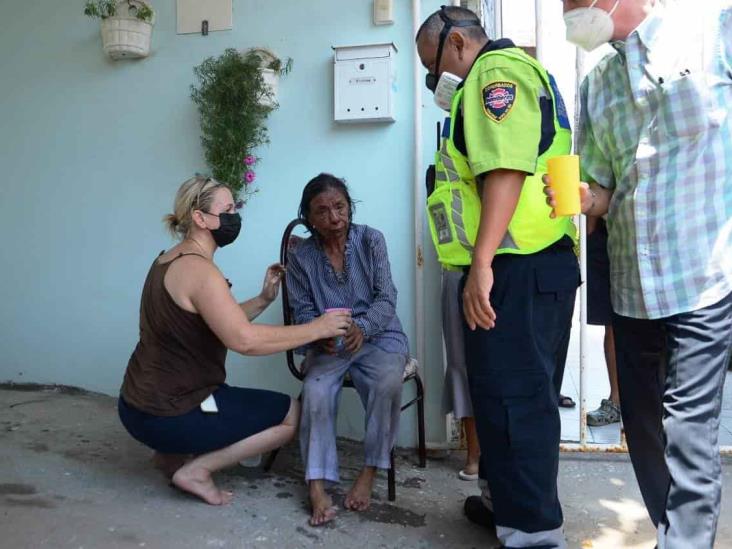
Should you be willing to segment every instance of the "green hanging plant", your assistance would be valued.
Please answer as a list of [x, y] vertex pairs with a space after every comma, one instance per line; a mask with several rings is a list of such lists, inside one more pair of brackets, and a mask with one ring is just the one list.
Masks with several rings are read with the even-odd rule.
[[191, 86], [191, 96], [200, 113], [202, 140], [206, 161], [214, 178], [229, 185], [236, 198], [246, 201], [255, 193], [254, 182], [256, 178], [255, 167], [258, 161], [254, 150], [259, 146], [270, 142], [265, 123], [269, 115], [277, 106], [272, 100], [272, 93], [264, 81], [261, 72], [261, 58], [254, 52], [241, 53], [234, 49], [226, 49], [222, 55], [206, 59], [193, 70], [198, 83]]
[[[84, 14], [90, 17], [95, 18], [105, 19], [109, 17], [113, 17], [117, 15], [117, 10], [118, 0], [87, 0], [85, 4]], [[152, 23], [155, 15], [154, 11], [148, 4], [143, 1], [127, 0], [127, 3], [131, 11], [137, 19], [145, 22]]]

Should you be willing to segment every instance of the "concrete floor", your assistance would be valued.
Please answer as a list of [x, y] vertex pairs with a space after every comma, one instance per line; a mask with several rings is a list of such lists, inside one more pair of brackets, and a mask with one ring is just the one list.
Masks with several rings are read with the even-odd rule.
[[[462, 515], [462, 502], [466, 495], [477, 493], [476, 484], [459, 481], [456, 476], [462, 455], [430, 460], [426, 469], [415, 468], [411, 452], [399, 457], [397, 499], [393, 505], [386, 501], [385, 477], [379, 479], [372, 508], [364, 514], [341, 511], [335, 522], [325, 529], [307, 526], [306, 494], [296, 448], [291, 445], [282, 452], [271, 474], [258, 469], [237, 467], [218, 476], [219, 483], [235, 492], [235, 502], [222, 508], [208, 506], [168, 487], [165, 480], [149, 465], [150, 452], [131, 439], [117, 421], [114, 398], [71, 390], [13, 389], [0, 388], [0, 542], [2, 548], [195, 548], [298, 548], [302, 547], [361, 548], [490, 548], [496, 545], [487, 531], [468, 522]], [[629, 462], [622, 455], [564, 455], [560, 464], [560, 489], [566, 520], [565, 531], [571, 548], [652, 549], [654, 533], [642, 505]], [[716, 547], [732, 549], [732, 483], [732, 461], [724, 462], [725, 490]], [[339, 443], [344, 484], [334, 491], [338, 500], [359, 468], [360, 445], [345, 441]]]

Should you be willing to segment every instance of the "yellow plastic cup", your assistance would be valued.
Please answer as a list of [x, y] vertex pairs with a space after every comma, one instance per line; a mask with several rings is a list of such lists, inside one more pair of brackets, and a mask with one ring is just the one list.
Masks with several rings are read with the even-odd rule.
[[548, 159], [547, 163], [548, 173], [551, 180], [550, 186], [554, 193], [555, 205], [554, 211], [557, 216], [571, 216], [581, 213], [580, 190], [579, 156], [575, 155], [563, 155]]

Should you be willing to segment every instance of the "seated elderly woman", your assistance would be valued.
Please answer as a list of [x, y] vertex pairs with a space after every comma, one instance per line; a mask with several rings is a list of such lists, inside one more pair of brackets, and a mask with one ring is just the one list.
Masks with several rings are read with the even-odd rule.
[[344, 501], [345, 508], [360, 511], [368, 509], [376, 468], [389, 469], [390, 456], [398, 431], [403, 373], [408, 356], [408, 342], [396, 313], [397, 292], [392, 280], [384, 237], [379, 231], [368, 226], [352, 224], [353, 204], [344, 181], [328, 174], [320, 174], [305, 185], [298, 214], [313, 235], [296, 247], [289, 258], [287, 281], [291, 305], [296, 323], [310, 322], [330, 309], [346, 308], [352, 311], [352, 322], [344, 338], [325, 338], [307, 348], [300, 432], [300, 441], [312, 508], [311, 525], [321, 525], [335, 517], [335, 508], [325, 490], [324, 481], [339, 482], [336, 436], [337, 401], [344, 377], [348, 372], [366, 409], [365, 432], [365, 465]]
[[174, 212], [164, 218], [168, 227], [182, 241], [155, 259], [145, 280], [140, 309], [140, 339], [128, 363], [118, 406], [120, 420], [132, 436], [155, 451], [154, 460], [171, 477], [173, 485], [215, 505], [227, 503], [232, 494], [218, 489], [211, 478], [211, 473], [251, 456], [279, 447], [295, 435], [300, 406], [287, 395], [265, 390], [231, 387], [226, 384], [225, 360], [228, 349], [249, 355], [261, 355], [279, 352], [325, 338], [343, 335], [350, 325], [350, 315], [342, 312], [323, 315], [306, 324], [290, 327], [254, 324], [250, 322], [272, 302], [278, 290], [282, 267], [274, 264], [267, 271], [263, 290], [259, 296], [242, 303], [234, 301], [228, 282], [213, 262], [214, 251], [236, 240], [242, 222], [228, 187], [209, 178], [194, 177], [181, 185], [176, 197]]

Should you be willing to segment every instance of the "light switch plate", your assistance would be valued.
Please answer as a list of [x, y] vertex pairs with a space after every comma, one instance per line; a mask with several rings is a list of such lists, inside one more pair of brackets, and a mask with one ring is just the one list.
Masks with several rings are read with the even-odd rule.
[[376, 25], [388, 25], [394, 23], [393, 12], [393, 0], [373, 0], [373, 23]]
[[232, 29], [232, 0], [177, 0], [177, 34], [201, 33], [203, 21], [208, 21], [208, 32]]

